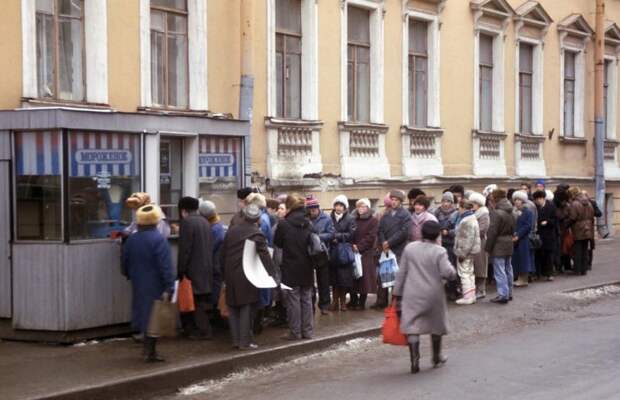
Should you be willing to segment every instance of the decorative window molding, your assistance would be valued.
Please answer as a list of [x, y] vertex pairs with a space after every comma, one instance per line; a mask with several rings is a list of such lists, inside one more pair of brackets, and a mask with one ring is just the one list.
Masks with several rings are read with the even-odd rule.
[[[188, 20], [188, 48], [189, 110], [208, 110], [208, 98], [207, 21], [207, 0], [187, 0]], [[150, 0], [140, 0], [140, 68], [141, 108], [148, 108], [153, 107], [151, 87], [151, 39]]]
[[338, 127], [340, 134], [340, 144], [341, 176], [347, 178], [389, 178], [390, 174], [390, 165], [385, 153], [385, 137], [388, 131], [388, 126], [381, 124], [371, 124], [361, 123], [339, 122]]
[[[506, 30], [515, 13], [509, 3], [505, 0], [470, 0], [470, 7], [473, 11], [475, 40], [474, 41], [474, 91], [474, 118], [473, 139], [473, 171], [476, 176], [505, 176], [507, 172], [505, 161], [504, 149], [505, 129], [504, 113], [505, 80], [504, 53]], [[480, 97], [480, 66], [481, 56], [480, 47], [481, 35], [487, 35], [493, 37], [492, 46], [492, 102], [491, 131], [483, 131], [480, 115], [481, 104]]]
[[[85, 84], [86, 90], [85, 103], [108, 104], [108, 68], [107, 1], [100, 1], [84, 1], [84, 20]], [[21, 0], [22, 30], [22, 97], [27, 100], [38, 98], [37, 81], [36, 6], [36, 0]], [[63, 103], [63, 100], [54, 100], [51, 102]]]
[[606, 139], [604, 145], [604, 166], [605, 174], [606, 178], [620, 178], [620, 167], [618, 163], [618, 147], [620, 146], [620, 142], [616, 140], [610, 139]]
[[565, 64], [567, 51], [575, 54], [574, 97], [573, 128], [574, 132], [572, 136], [576, 138], [585, 138], [585, 83], [586, 77], [585, 56], [587, 45], [594, 33], [593, 29], [589, 26], [586, 20], [579, 14], [572, 14], [558, 23], [558, 29], [560, 40], [560, 123], [560, 137], [568, 136], [565, 132], [565, 91], [564, 87], [565, 75]]
[[617, 129], [618, 117], [617, 113], [618, 103], [618, 69], [620, 53], [620, 28], [615, 22], [608, 22], [605, 34], [605, 60], [610, 63], [606, 71], [605, 81], [607, 86], [607, 107], [606, 114], [607, 118], [606, 125], [606, 138], [612, 140], [617, 139]]

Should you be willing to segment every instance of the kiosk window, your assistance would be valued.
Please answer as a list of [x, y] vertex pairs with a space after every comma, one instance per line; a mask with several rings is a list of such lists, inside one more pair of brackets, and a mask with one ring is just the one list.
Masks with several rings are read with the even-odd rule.
[[178, 209], [178, 203], [183, 195], [183, 138], [162, 138], [160, 142], [160, 205], [169, 222], [173, 223], [180, 220]]
[[43, 240], [58, 241], [62, 240], [62, 182], [61, 178], [62, 164], [61, 158], [62, 140], [60, 132], [55, 131], [51, 132], [16, 132], [14, 138], [15, 168], [15, 208], [16, 240]]

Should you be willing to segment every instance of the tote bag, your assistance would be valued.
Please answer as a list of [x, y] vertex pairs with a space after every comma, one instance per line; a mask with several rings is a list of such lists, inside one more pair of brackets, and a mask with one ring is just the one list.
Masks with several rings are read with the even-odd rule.
[[164, 300], [155, 300], [151, 312], [147, 331], [147, 335], [151, 337], [172, 337], [176, 336], [177, 319], [178, 313], [177, 304], [166, 299]]
[[354, 279], [360, 279], [363, 275], [362, 255], [356, 251], [355, 256], [355, 262], [353, 266], [353, 275]]
[[381, 281], [382, 288], [394, 287], [396, 279], [396, 274], [399, 270], [395, 254], [391, 250], [387, 252], [382, 252], [379, 261], [379, 273]]
[[192, 285], [191, 281], [187, 278], [183, 278], [179, 284], [178, 291], [178, 296], [177, 300], [179, 311], [182, 313], [187, 313], [195, 311], [195, 306]]
[[397, 309], [396, 305], [393, 303], [384, 310], [385, 319], [382, 328], [383, 339], [383, 343], [388, 344], [400, 346], [404, 346], [408, 345], [408, 341], [406, 335], [402, 334], [400, 330], [400, 319], [398, 316]]

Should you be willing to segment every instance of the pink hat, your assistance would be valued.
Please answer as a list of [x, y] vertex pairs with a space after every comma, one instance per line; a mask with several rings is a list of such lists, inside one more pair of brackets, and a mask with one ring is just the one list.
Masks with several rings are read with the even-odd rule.
[[307, 195], [305, 199], [305, 207], [308, 208], [320, 208], [320, 205], [318, 199], [313, 195]]

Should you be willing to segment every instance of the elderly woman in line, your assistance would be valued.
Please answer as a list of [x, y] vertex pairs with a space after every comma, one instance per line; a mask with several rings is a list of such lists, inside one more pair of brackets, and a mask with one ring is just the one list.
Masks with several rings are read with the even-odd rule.
[[458, 274], [461, 280], [462, 292], [462, 298], [455, 302], [460, 305], [468, 305], [476, 303], [476, 292], [474, 266], [474, 256], [481, 251], [479, 226], [473, 210], [473, 202], [462, 198], [459, 204], [459, 219], [456, 226], [455, 243], [455, 254], [457, 257], [457, 268]]
[[531, 250], [529, 241], [529, 237], [532, 230], [533, 216], [531, 212], [526, 206], [528, 199], [526, 191], [515, 191], [512, 196], [513, 203], [515, 208], [516, 222], [515, 231], [513, 235], [514, 251], [512, 259], [512, 264], [514, 273], [518, 278], [514, 285], [516, 287], [528, 286], [528, 276], [531, 269]]
[[353, 288], [351, 295], [351, 308], [354, 310], [364, 310], [366, 305], [367, 295], [370, 293], [376, 293], [377, 289], [377, 277], [375, 257], [376, 242], [379, 222], [375, 217], [369, 199], [363, 198], [356, 202], [356, 210], [354, 214], [356, 221], [356, 229], [353, 235], [353, 250], [361, 255], [362, 263], [362, 277], [354, 281]]
[[441, 227], [436, 221], [428, 221], [422, 227], [422, 241], [412, 242], [407, 245], [400, 260], [400, 268], [397, 274], [393, 295], [399, 302], [401, 313], [401, 321], [400, 330], [408, 337], [411, 365], [411, 373], [419, 373], [419, 335], [430, 334], [432, 341], [432, 359], [433, 367], [437, 368], [446, 362], [447, 358], [441, 354], [442, 336], [448, 333], [446, 296], [444, 290], [444, 280], [456, 280], [456, 272], [449, 260], [446, 249], [436, 243]]
[[481, 242], [481, 251], [474, 256], [474, 268], [476, 291], [476, 300], [486, 297], [486, 282], [488, 274], [488, 257], [485, 250], [487, 234], [490, 224], [490, 216], [488, 208], [486, 206], [487, 200], [485, 196], [480, 193], [475, 192], [470, 195], [469, 200], [473, 205], [474, 214], [478, 222]]

